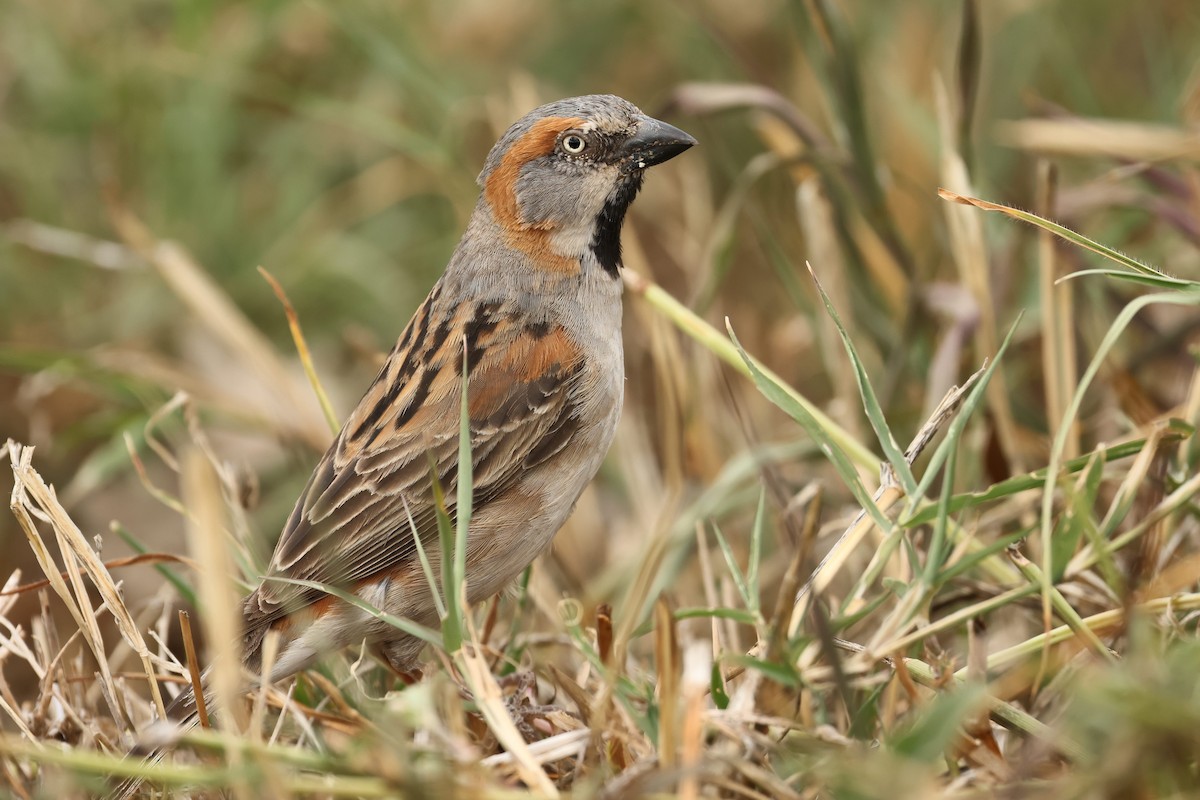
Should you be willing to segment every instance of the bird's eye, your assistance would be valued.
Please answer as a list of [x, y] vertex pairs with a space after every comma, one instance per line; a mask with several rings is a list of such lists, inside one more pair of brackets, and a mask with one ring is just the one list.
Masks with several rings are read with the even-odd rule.
[[572, 155], [576, 155], [584, 151], [586, 147], [586, 142], [582, 136], [573, 133], [567, 135], [562, 139], [561, 144], [564, 151]]

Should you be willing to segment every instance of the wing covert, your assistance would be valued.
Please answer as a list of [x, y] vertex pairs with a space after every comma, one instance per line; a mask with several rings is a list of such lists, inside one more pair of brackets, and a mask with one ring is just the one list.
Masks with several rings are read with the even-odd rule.
[[[268, 573], [347, 587], [403, 566], [416, 556], [413, 526], [424, 544], [436, 541], [436, 519], [430, 478], [435, 471], [450, 504], [455, 496], [464, 346], [468, 357], [468, 403], [472, 441], [473, 504], [478, 509], [505, 492], [525, 470], [540, 466], [562, 451], [578, 428], [574, 387], [584, 365], [580, 350], [563, 328], [532, 320], [500, 302], [463, 303], [450, 309], [439, 304], [436, 289], [410, 322], [381, 371], [315, 469], [280, 536]], [[268, 580], [246, 601], [247, 627], [258, 628], [322, 597], [319, 592]]]

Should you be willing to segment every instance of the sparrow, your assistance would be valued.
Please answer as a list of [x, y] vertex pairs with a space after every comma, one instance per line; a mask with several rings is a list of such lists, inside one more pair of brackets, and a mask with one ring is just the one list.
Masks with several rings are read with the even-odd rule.
[[[614, 95], [590, 95], [560, 100], [532, 110], [509, 128], [491, 150], [478, 179], [481, 195], [449, 264], [396, 342], [381, 370], [317, 465], [283, 529], [263, 580], [242, 602], [243, 664], [251, 673], [262, 674], [262, 647], [269, 631], [278, 631], [279, 650], [265, 681], [274, 682], [301, 671], [330, 651], [366, 642], [399, 673], [412, 672], [425, 643], [327, 592], [277, 580], [283, 577], [334, 586], [383, 611], [431, 627], [438, 623], [436, 604], [418, 555], [419, 539], [435, 576], [441, 576], [435, 485], [440, 485], [448, 513], [454, 519], [464, 384], [470, 436], [472, 511], [467, 537], [465, 577], [468, 603], [478, 603], [507, 587], [548, 545], [601, 465], [612, 441], [622, 408], [624, 376], [621, 328], [621, 228], [648, 170], [697, 144], [694, 138]], [[172, 702], [167, 716], [195, 725], [195, 698], [189, 687]], [[139, 791], [140, 779], [130, 778], [112, 796], [128, 797]]]
[[412, 671], [425, 644], [332, 595], [270, 578], [282, 577], [338, 586], [384, 612], [436, 627], [436, 607], [416, 550], [419, 536], [435, 576], [441, 576], [434, 484], [436, 476], [453, 519], [464, 382], [469, 423], [473, 499], [466, 554], [467, 600], [475, 604], [503, 590], [546, 548], [597, 471], [612, 442], [622, 408], [624, 377], [621, 325], [621, 229], [647, 169], [675, 157], [697, 143], [693, 137], [611, 94], [563, 99], [534, 109], [512, 125], [492, 148], [478, 177], [481, 193], [465, 231], [444, 272], [403, 331], [379, 373], [317, 465], [281, 533], [264, 580], [242, 603], [244, 665], [260, 673], [263, 641], [270, 630], [279, 632], [279, 653], [265, 680], [276, 681], [306, 668], [327, 652], [366, 641], [398, 672]]

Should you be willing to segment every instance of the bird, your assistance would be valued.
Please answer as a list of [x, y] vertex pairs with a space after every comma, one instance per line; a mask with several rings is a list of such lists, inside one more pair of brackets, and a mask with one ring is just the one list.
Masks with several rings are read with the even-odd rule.
[[[610, 93], [565, 98], [533, 109], [513, 124], [491, 149], [478, 176], [479, 199], [444, 271], [400, 335], [382, 368], [319, 461], [284, 525], [263, 580], [241, 603], [243, 664], [252, 674], [261, 672], [264, 639], [271, 630], [279, 634], [278, 654], [263, 680], [274, 682], [303, 670], [329, 652], [366, 641], [399, 674], [414, 670], [425, 643], [332, 594], [275, 578], [336, 586], [387, 613], [427, 625], [438, 623], [435, 601], [418, 556], [418, 538], [436, 575], [440, 575], [435, 479], [453, 518], [464, 385], [469, 429], [473, 502], [466, 542], [465, 575], [468, 603], [478, 603], [504, 590], [547, 547], [596, 473], [614, 438], [623, 403], [621, 229], [647, 171], [696, 145], [694, 137]], [[175, 704], [194, 703], [185, 691]]]

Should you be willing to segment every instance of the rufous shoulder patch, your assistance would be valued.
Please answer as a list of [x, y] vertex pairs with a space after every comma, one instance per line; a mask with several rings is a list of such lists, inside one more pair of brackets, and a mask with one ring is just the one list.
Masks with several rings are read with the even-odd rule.
[[[505, 344], [503, 350], [497, 350], [481, 363], [469, 393], [469, 410], [473, 419], [489, 418], [508, 405], [516, 397], [521, 397], [532, 388], [549, 395], [572, 374], [583, 359], [582, 351], [562, 326], [555, 326], [542, 336], [535, 336], [526, 331]], [[522, 413], [527, 411], [522, 403]]]

